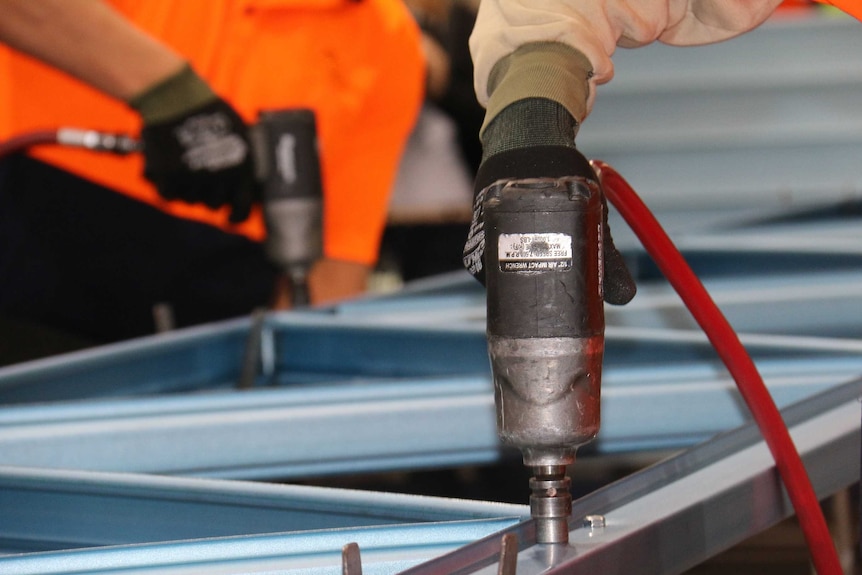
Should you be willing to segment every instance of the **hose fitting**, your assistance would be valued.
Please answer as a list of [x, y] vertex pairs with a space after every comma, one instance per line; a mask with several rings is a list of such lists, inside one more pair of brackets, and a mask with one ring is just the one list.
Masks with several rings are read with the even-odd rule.
[[122, 155], [130, 154], [141, 150], [141, 143], [137, 140], [126, 135], [74, 128], [59, 128], [57, 132], [56, 140], [57, 144]]

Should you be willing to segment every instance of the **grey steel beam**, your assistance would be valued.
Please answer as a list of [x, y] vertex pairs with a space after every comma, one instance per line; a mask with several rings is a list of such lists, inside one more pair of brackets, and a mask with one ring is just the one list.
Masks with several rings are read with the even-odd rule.
[[[753, 423], [712, 440], [593, 493], [574, 503], [569, 545], [537, 545], [532, 533], [519, 526], [506, 530], [521, 534], [521, 551], [517, 558], [518, 575], [577, 573], [668, 575], [678, 574], [769, 527], [793, 513], [769, 451]], [[786, 410], [783, 414], [820, 499], [859, 481], [860, 430], [862, 381], [855, 381]], [[443, 572], [498, 574], [500, 533], [404, 572], [403, 575], [429, 575]]]

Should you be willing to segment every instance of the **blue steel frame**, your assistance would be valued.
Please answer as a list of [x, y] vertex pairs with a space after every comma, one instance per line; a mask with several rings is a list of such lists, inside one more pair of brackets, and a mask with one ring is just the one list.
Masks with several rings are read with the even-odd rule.
[[[484, 345], [482, 291], [462, 274], [419, 283], [391, 296], [348, 303], [325, 310], [268, 315], [262, 323], [241, 319], [0, 370], [0, 498], [0, 570], [4, 573], [343, 573], [341, 547], [359, 542], [364, 573], [496, 572], [501, 536], [513, 532], [519, 539], [518, 574], [555, 573], [583, 569], [628, 573], [619, 556], [638, 558], [640, 573], [675, 573], [764, 528], [791, 512], [752, 425], [700, 442], [748, 420], [731, 384], [686, 314], [635, 248], [624, 227], [612, 218], [613, 232], [643, 279], [640, 297], [624, 309], [609, 309], [603, 430], [591, 453], [697, 447], [576, 502], [569, 548], [534, 547], [526, 507], [422, 497], [172, 476], [137, 475], [128, 471], [244, 478], [287, 477], [486, 462], [498, 457]], [[772, 25], [740, 42], [690, 51], [642, 50], [616, 60], [620, 74], [578, 141], [593, 154], [614, 164], [656, 209], [747, 343], [781, 406], [800, 401], [786, 413], [819, 493], [825, 495], [858, 481], [860, 365], [860, 265], [862, 251], [857, 222], [801, 220], [785, 213], [787, 201], [806, 209], [825, 199], [840, 203], [861, 182], [858, 87], [862, 82], [858, 27], [844, 20]], [[690, 105], [669, 100], [667, 86], [678, 88], [682, 79], [703, 86]], [[656, 57], [679, 76], [655, 84], [643, 60]], [[644, 107], [690, 114], [692, 122], [666, 123], [661, 113], [642, 113]], [[801, 69], [815, 82], [790, 91], [786, 82]], [[829, 102], [833, 114], [807, 115], [810, 99]], [[742, 97], [726, 93], [764, 78], [771, 82]], [[604, 529], [579, 525], [585, 514], [603, 514]], [[247, 366], [256, 368], [251, 390], [239, 390]], [[806, 136], [769, 147], [789, 132]], [[775, 53], [786, 55], [791, 67], [776, 66]], [[824, 147], [812, 170], [811, 146]]]
[[[792, 513], [769, 453], [753, 424], [727, 433], [578, 500], [574, 505], [569, 545], [538, 545], [525, 507], [422, 497], [205, 479], [0, 467], [0, 503], [5, 514], [0, 533], [6, 555], [0, 557], [2, 573], [12, 575], [131, 572], [152, 574], [277, 573], [285, 575], [349, 575], [342, 552], [350, 545], [359, 545], [363, 573], [417, 575], [447, 573], [511, 574], [499, 567], [503, 537], [515, 535], [517, 574], [534, 575], [599, 569], [610, 575], [630, 574], [634, 563], [643, 575], [677, 573], [766, 528]], [[862, 380], [857, 380], [785, 410], [784, 414], [821, 498], [858, 481], [859, 427]]]
[[[628, 515], [627, 504], [646, 504], [673, 482], [677, 500], [686, 478], [647, 470], [575, 504], [570, 547], [556, 551], [533, 546], [526, 507], [421, 497], [217, 480], [83, 471], [87, 468], [247, 478], [279, 476], [287, 478], [334, 473], [483, 463], [499, 456], [480, 322], [475, 321], [475, 302], [464, 298], [463, 317], [453, 327], [417, 326], [438, 303], [475, 291], [467, 277], [439, 278], [387, 298], [352, 303], [337, 311], [273, 314], [262, 324], [274, 363], [262, 366], [257, 388], [239, 391], [234, 384], [254, 321], [238, 320], [14, 368], [1, 379], [21, 395], [31, 385], [44, 400], [46, 389], [99, 380], [94, 396], [104, 389], [118, 396], [6, 406], [0, 417], [0, 505], [4, 515], [0, 568], [5, 573], [113, 572], [133, 568], [142, 573], [217, 573], [221, 572], [338, 573], [343, 545], [358, 543], [365, 573], [437, 573], [452, 561], [462, 562], [466, 573], [494, 570], [502, 536], [511, 532], [519, 537], [518, 573], [567, 572], [575, 562], [599, 566], [611, 574], [616, 553], [657, 537], [654, 518]], [[680, 323], [685, 314], [670, 302], [665, 287], [647, 288], [637, 319], [609, 328], [603, 430], [591, 453], [688, 447], [748, 420], [731, 384], [699, 333]], [[841, 432], [814, 443], [818, 490], [825, 495], [858, 480], [858, 466], [847, 453], [857, 453], [862, 340], [828, 337], [831, 313], [809, 313], [795, 323], [802, 337], [771, 334], [771, 306], [751, 306], [751, 286], [730, 280], [716, 283], [715, 296], [732, 310], [736, 300], [747, 309], [736, 319], [760, 333], [742, 335], [781, 405], [800, 400], [814, 418], [835, 407], [835, 400], [817, 399], [820, 392], [854, 398], [841, 412], [809, 427], [828, 429], [824, 422], [840, 421]], [[744, 495], [754, 484], [758, 493], [777, 485], [768, 455], [761, 452], [742, 488], [720, 484], [658, 523], [673, 532], [672, 543], [646, 573], [677, 572], [768, 526], [792, 511], [775, 491], [757, 515], [742, 515], [745, 528], [704, 534], [677, 527], [706, 511], [721, 518], [729, 497], [747, 509]], [[771, 278], [765, 292], [797, 306], [831, 309], [823, 286], [853, 285], [852, 273], [828, 271], [802, 279], [796, 272]], [[696, 472], [679, 461], [698, 461], [697, 470], [715, 465], [717, 478], [752, 441], [750, 423], [745, 442], [714, 451], [715, 439], [659, 467]], [[346, 363], [360, 374], [309, 355], [320, 346], [324, 357], [355, 340], [381, 358], [365, 366], [360, 352]], [[578, 527], [579, 514], [603, 513], [610, 522], [600, 534]], [[229, 340], [235, 352], [219, 368], [235, 377], [214, 376], [209, 355], [223, 353]], [[862, 324], [847, 316], [859, 294], [849, 290], [843, 297], [841, 325]], [[448, 353], [476, 353], [461, 376]], [[403, 350], [410, 349], [422, 375], [411, 378]], [[315, 374], [298, 376], [279, 374], [286, 366]], [[206, 366], [197, 386], [189, 365]], [[334, 375], [319, 377], [314, 370], [328, 367]], [[292, 361], [281, 349], [300, 350]], [[302, 438], [296, 441], [271, 441], [272, 437]], [[110, 373], [121, 384], [110, 390]], [[719, 458], [703, 460], [703, 449]], [[633, 527], [615, 531], [616, 522]]]
[[[337, 311], [273, 314], [260, 324], [247, 319], [221, 323], [0, 370], [0, 395], [10, 404], [0, 412], [0, 464], [260, 479], [481, 464], [500, 459], [494, 420], [493, 393], [488, 371], [482, 322], [473, 319], [483, 293], [461, 274], [393, 297], [353, 303]], [[603, 396], [603, 426], [598, 440], [584, 451], [593, 454], [688, 447], [744, 422], [748, 417], [734, 386], [703, 337], [665, 285], [645, 285], [637, 301], [621, 309], [609, 309]], [[751, 333], [742, 335], [779, 405], [784, 406], [849, 380], [862, 372], [862, 341], [825, 336], [832, 330], [843, 333], [862, 324], [862, 274], [841, 271], [802, 276], [793, 272], [758, 281], [724, 278], [710, 282], [714, 296], [734, 323]], [[264, 332], [256, 359], [260, 367], [255, 388], [240, 390], [236, 387], [251, 329]], [[443, 327], [434, 309], [447, 309], [449, 318], [460, 318], [453, 327]], [[804, 336], [778, 335], [787, 328]]]

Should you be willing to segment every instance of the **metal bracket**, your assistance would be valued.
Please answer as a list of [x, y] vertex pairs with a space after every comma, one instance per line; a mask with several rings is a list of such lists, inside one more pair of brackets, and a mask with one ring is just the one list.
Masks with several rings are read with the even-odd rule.
[[362, 575], [362, 569], [360, 551], [358, 544], [354, 542], [352, 542], [345, 545], [342, 549], [342, 575]]
[[500, 558], [497, 575], [516, 575], [518, 550], [518, 540], [516, 534], [512, 533], [505, 533], [501, 540], [501, 545]]
[[263, 332], [265, 325], [266, 309], [255, 309], [251, 315], [251, 323], [248, 336], [246, 343], [240, 375], [237, 385], [237, 389], [244, 390], [254, 387], [256, 379], [260, 371], [260, 364], [262, 349]]

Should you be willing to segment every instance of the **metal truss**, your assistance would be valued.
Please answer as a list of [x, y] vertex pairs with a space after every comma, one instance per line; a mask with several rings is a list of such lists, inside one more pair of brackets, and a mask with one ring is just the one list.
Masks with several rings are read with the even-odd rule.
[[[646, 575], [680, 573], [793, 514], [770, 454], [754, 425], [747, 425], [716, 438], [578, 500], [573, 511], [569, 546], [535, 544], [533, 532], [524, 523], [404, 572], [408, 574], [463, 573], [520, 575], [599, 572], [614, 575], [634, 573]], [[783, 412], [818, 495], [823, 497], [859, 481], [860, 432], [862, 379], [833, 390]], [[508, 566], [501, 557], [506, 534], [515, 534], [521, 550]]]
[[[677, 574], [792, 514], [769, 455], [732, 383], [688, 314], [613, 213], [611, 229], [639, 278], [640, 295], [625, 308], [608, 308], [602, 432], [580, 456], [584, 459], [643, 451], [679, 453], [575, 501], [568, 546], [536, 546], [526, 506], [244, 481], [485, 464], [499, 459], [486, 352], [483, 290], [463, 273], [420, 281], [394, 294], [318, 309], [243, 318], [0, 369], [0, 573], [17, 575], [91, 573], [468, 574], [520, 575], [582, 572]], [[862, 349], [862, 240], [855, 211], [860, 203], [862, 36], [855, 21], [823, 19], [775, 22], [725, 45], [679, 50], [658, 46], [616, 54], [618, 78], [606, 88], [578, 142], [590, 153], [614, 164], [654, 208], [747, 346], [784, 414], [820, 497], [859, 481]]]
[[[12, 368], [0, 377], [0, 388], [7, 397], [41, 399], [40, 403], [9, 405], [0, 412], [0, 464], [112, 471], [126, 471], [250, 479], [284, 478], [481, 464], [499, 460], [501, 450], [496, 437], [493, 401], [481, 323], [470, 320], [478, 294], [469, 278], [458, 277], [412, 293], [354, 305], [337, 313], [275, 314], [261, 324], [245, 321], [228, 322]], [[664, 286], [647, 287], [634, 303], [609, 315], [603, 394], [603, 425], [598, 441], [586, 451], [593, 454], [684, 448], [746, 422], [748, 415], [731, 381], [703, 337]], [[862, 325], [862, 275], [838, 273], [781, 276], [757, 282], [741, 280], [716, 282], [713, 292], [730, 317], [753, 331], [742, 336], [779, 405], [786, 405], [853, 379], [862, 371], [862, 341], [822, 335]], [[255, 356], [259, 369], [252, 389], [237, 388], [248, 340], [265, 341]], [[447, 328], [434, 324], [435, 308], [463, 318], [460, 326]], [[453, 306], [453, 291], [461, 290], [464, 306]], [[800, 337], [769, 333], [792, 329]], [[252, 339], [250, 331], [256, 328], [266, 335]]]
[[[0, 568], [5, 575], [39, 575], [81, 573], [264, 573], [299, 574], [402, 573], [411, 575], [449, 573], [518, 574], [572, 573], [597, 569], [612, 575], [631, 573], [634, 564], [643, 575], [679, 573], [792, 514], [771, 459], [757, 429], [748, 424], [590, 494], [574, 503], [569, 545], [536, 545], [525, 507], [455, 500], [231, 481], [0, 467], [0, 502], [5, 513], [0, 534], [7, 556], [0, 556]], [[831, 390], [783, 412], [819, 495], [826, 496], [859, 480], [861, 381]]]

